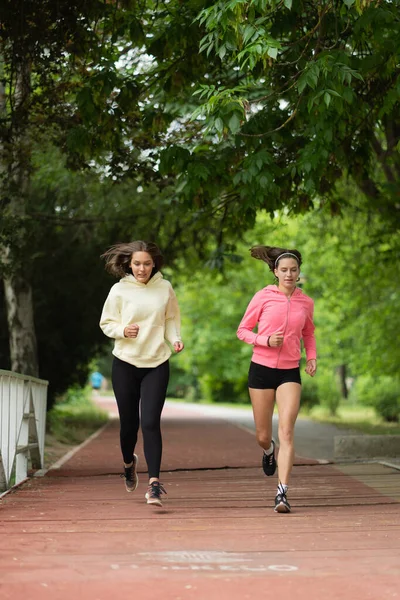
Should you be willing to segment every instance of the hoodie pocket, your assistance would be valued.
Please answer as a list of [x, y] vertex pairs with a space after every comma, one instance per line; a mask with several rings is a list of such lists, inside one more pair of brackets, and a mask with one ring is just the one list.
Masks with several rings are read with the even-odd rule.
[[165, 349], [164, 330], [164, 326], [148, 325], [139, 323], [139, 332], [137, 338], [130, 341], [129, 347], [124, 347], [124, 353], [131, 358], [138, 357], [142, 359], [152, 359], [158, 357], [164, 353]]

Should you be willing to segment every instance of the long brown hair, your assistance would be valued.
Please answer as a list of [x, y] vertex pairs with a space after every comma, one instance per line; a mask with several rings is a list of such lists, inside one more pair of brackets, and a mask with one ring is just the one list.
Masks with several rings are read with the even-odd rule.
[[163, 264], [163, 257], [156, 243], [139, 240], [127, 243], [121, 243], [114, 245], [101, 255], [101, 259], [105, 259], [105, 269], [111, 274], [116, 277], [124, 277], [128, 274], [132, 273], [130, 266], [132, 255], [136, 252], [147, 252], [152, 258], [155, 265], [152, 272], [152, 276], [158, 271], [159, 271]]
[[301, 255], [299, 251], [295, 249], [280, 248], [280, 247], [262, 246], [255, 246], [250, 249], [251, 257], [265, 261], [273, 273], [278, 264], [281, 258], [288, 258], [292, 257], [296, 259], [298, 263], [299, 269], [302, 263], [302, 259]]

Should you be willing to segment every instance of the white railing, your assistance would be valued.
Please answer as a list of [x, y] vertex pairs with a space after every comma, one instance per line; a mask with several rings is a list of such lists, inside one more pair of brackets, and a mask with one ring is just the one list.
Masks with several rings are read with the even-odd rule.
[[44, 468], [44, 452], [48, 382], [37, 378], [8, 371], [0, 370], [0, 493], [19, 483], [27, 478], [28, 468], [37, 469]]

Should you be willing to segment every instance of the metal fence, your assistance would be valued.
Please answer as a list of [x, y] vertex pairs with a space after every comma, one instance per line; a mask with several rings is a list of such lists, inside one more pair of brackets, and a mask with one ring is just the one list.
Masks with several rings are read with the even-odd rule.
[[0, 370], [0, 493], [28, 478], [28, 467], [34, 470], [44, 468], [44, 453], [48, 381], [8, 371]]

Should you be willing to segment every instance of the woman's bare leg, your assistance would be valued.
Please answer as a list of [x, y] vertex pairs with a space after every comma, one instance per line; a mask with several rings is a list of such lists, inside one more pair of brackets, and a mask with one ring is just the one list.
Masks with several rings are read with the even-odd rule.
[[268, 450], [271, 446], [272, 434], [272, 419], [274, 410], [275, 398], [275, 390], [271, 389], [261, 389], [249, 388], [249, 393], [252, 405], [254, 419], [256, 432], [256, 438], [258, 443], [264, 450]]
[[294, 382], [288, 382], [279, 386], [276, 392], [276, 400], [278, 409], [279, 421], [278, 431], [279, 439], [278, 468], [279, 479], [282, 484], [288, 485], [294, 459], [294, 429], [300, 406], [301, 385]]

